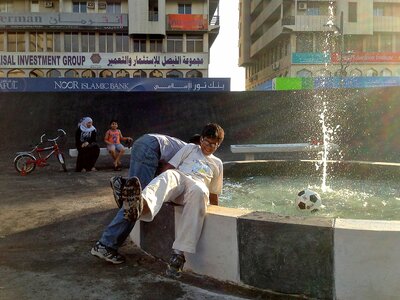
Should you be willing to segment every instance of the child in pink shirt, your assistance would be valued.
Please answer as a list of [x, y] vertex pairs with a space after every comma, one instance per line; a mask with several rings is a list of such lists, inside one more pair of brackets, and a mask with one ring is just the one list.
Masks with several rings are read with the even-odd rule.
[[121, 132], [118, 128], [118, 122], [115, 120], [111, 120], [110, 124], [110, 128], [106, 133], [104, 138], [104, 142], [107, 144], [107, 148], [112, 158], [113, 158], [114, 170], [120, 171], [121, 169], [121, 164], [120, 159], [121, 157], [124, 153], [124, 147], [121, 143], [121, 141], [127, 141], [131, 142], [133, 138], [127, 137], [123, 137]]

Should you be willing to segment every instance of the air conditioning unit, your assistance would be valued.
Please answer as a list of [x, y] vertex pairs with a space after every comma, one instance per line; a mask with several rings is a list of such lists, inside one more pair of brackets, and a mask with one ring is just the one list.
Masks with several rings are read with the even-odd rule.
[[301, 10], [307, 10], [307, 2], [298, 2], [298, 9]]
[[277, 62], [272, 63], [272, 69], [274, 70], [278, 70], [280, 68], [280, 64], [279, 61]]
[[106, 9], [106, 2], [99, 2], [98, 4], [98, 8], [101, 9]]
[[46, 1], [45, 0], [44, 5], [46, 8], [49, 8], [53, 7], [53, 2], [51, 1]]
[[87, 2], [87, 8], [92, 9], [96, 8], [95, 7], [95, 2], [94, 1], [91, 1]]

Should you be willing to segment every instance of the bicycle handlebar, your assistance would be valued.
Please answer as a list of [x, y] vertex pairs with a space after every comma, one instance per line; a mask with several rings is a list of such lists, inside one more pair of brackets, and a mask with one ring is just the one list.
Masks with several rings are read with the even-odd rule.
[[[62, 133], [55, 138], [51, 139], [48, 139], [45, 141], [50, 142], [54, 142], [56, 141], [63, 136], [67, 135], [66, 134], [66, 132], [62, 129], [58, 129], [57, 132], [61, 132]], [[40, 143], [43, 143], [43, 139], [46, 135], [47, 134], [42, 134], [42, 136], [40, 138]]]

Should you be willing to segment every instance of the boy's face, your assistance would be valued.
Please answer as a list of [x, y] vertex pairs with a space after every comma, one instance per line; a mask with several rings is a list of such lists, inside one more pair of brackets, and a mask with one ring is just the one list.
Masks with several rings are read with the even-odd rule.
[[200, 146], [202, 151], [204, 155], [208, 156], [214, 153], [218, 148], [220, 144], [217, 138], [203, 137], [201, 137], [200, 142]]
[[112, 129], [117, 129], [118, 125], [117, 122], [112, 122], [110, 126], [111, 126]]

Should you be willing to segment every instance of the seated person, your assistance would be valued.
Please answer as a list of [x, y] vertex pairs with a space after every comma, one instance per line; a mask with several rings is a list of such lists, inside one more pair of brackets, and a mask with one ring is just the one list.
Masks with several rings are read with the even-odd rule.
[[78, 151], [78, 155], [76, 163], [76, 172], [89, 171], [96, 171], [95, 164], [99, 156], [100, 150], [99, 146], [96, 142], [97, 136], [96, 129], [93, 125], [93, 120], [89, 117], [85, 117], [81, 119], [81, 120], [76, 131], [75, 137], [75, 141], [76, 147]]
[[124, 147], [121, 143], [121, 141], [125, 141], [132, 142], [132, 138], [128, 137], [123, 137], [121, 132], [118, 128], [118, 122], [115, 120], [111, 120], [110, 124], [110, 128], [106, 133], [104, 138], [104, 142], [107, 144], [107, 148], [112, 158], [113, 158], [114, 170], [119, 171], [121, 170], [121, 164], [120, 159], [121, 157], [124, 153]]

